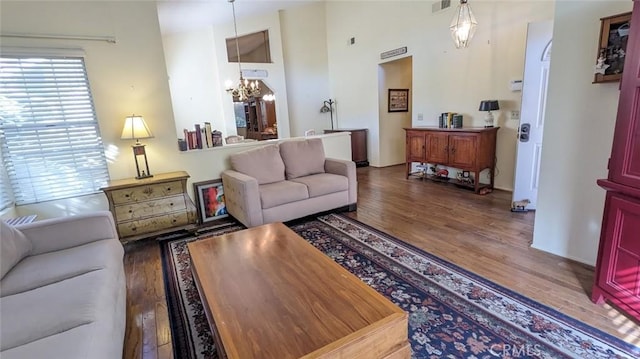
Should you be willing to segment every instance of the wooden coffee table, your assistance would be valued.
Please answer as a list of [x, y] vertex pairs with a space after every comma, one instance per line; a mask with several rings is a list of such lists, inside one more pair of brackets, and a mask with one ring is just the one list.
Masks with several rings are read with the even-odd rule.
[[276, 359], [297, 358], [409, 358], [411, 354], [408, 338], [408, 317], [406, 313], [314, 247], [280, 222], [189, 243], [193, 272], [221, 358], [272, 358]]

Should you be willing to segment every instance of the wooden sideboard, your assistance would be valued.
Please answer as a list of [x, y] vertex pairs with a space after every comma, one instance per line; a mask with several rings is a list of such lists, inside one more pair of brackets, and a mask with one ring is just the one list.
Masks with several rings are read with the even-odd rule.
[[109, 204], [109, 208], [115, 220], [118, 233], [121, 240], [128, 241], [181, 228], [194, 227], [197, 220], [197, 212], [195, 206], [188, 195], [186, 184], [189, 174], [183, 171], [157, 174], [153, 177], [139, 180], [133, 178], [109, 181], [107, 186], [102, 188], [107, 197]]
[[329, 133], [342, 132], [351, 132], [351, 139], [352, 161], [354, 161], [358, 167], [362, 167], [369, 166], [367, 144], [367, 129], [334, 129], [330, 130], [324, 130], [325, 134]]
[[[485, 128], [470, 128], [450, 129], [430, 127], [416, 127], [414, 128], [405, 128], [406, 134], [406, 178], [410, 177], [413, 163], [441, 165], [455, 168], [474, 173], [474, 184], [468, 184], [460, 181], [459, 185], [471, 187], [478, 194], [482, 188], [493, 189], [496, 154], [496, 140], [499, 127]], [[490, 184], [480, 183], [480, 172], [485, 169], [489, 169]]]

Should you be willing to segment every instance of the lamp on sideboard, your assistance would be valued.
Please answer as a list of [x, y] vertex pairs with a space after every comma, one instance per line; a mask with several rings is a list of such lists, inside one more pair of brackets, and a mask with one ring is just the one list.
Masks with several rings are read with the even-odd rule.
[[499, 104], [497, 100], [482, 100], [479, 107], [479, 111], [486, 111], [487, 113], [485, 117], [485, 128], [494, 127], [494, 117], [491, 111], [499, 110]]
[[[136, 179], [140, 179], [153, 177], [150, 173], [145, 149], [145, 145], [140, 143], [140, 139], [152, 138], [153, 136], [142, 116], [136, 115], [131, 115], [126, 118], [121, 137], [121, 139], [126, 140], [135, 139], [136, 143], [132, 145], [137, 174]], [[145, 169], [140, 170], [139, 157], [143, 157]]]

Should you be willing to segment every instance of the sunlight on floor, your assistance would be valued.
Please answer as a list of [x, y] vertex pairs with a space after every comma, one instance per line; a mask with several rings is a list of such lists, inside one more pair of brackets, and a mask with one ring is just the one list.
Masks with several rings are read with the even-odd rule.
[[608, 316], [612, 319], [612, 323], [617, 327], [617, 331], [621, 334], [623, 334], [623, 339], [628, 342], [637, 346], [640, 346], [640, 326], [622, 314], [616, 309], [612, 307], [608, 304], [604, 304], [608, 311]]

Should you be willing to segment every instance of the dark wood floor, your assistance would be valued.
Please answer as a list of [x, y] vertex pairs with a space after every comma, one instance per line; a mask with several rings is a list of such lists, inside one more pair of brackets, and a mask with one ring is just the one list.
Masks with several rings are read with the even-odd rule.
[[[513, 213], [509, 211], [511, 196], [509, 192], [498, 191], [482, 196], [449, 184], [435, 183], [415, 178], [405, 179], [403, 165], [384, 168], [363, 167], [358, 169], [359, 193], [357, 212], [351, 212], [350, 216], [524, 295], [636, 345], [640, 345], [640, 326], [608, 305], [595, 305], [589, 299], [593, 277], [592, 267], [530, 248], [535, 213]], [[124, 358], [172, 358], [171, 337], [166, 306], [159, 247], [154, 241], [148, 241], [127, 246], [125, 265], [127, 276], [127, 325]]]

